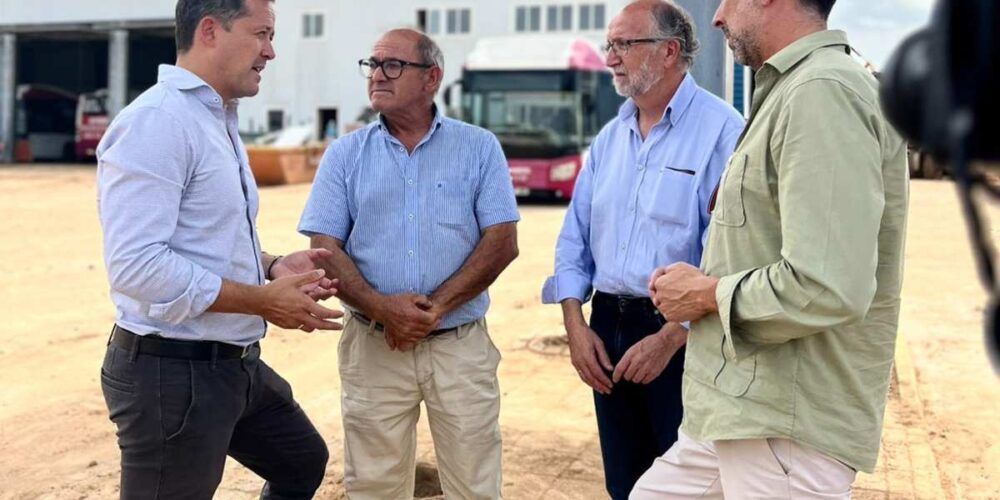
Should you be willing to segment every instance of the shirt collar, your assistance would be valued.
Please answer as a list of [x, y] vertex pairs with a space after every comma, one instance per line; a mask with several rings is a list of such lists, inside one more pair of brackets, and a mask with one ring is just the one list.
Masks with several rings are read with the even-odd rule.
[[[671, 125], [676, 126], [681, 117], [688, 108], [693, 99], [696, 94], [699, 87], [691, 74], [687, 73], [665, 109], [663, 115], [657, 125], [669, 119]], [[628, 98], [619, 109], [618, 118], [625, 122], [635, 115], [638, 109], [632, 98]]]
[[[434, 116], [428, 135], [432, 134], [443, 125], [444, 116], [436, 104], [433, 104], [433, 108]], [[375, 122], [377, 129], [384, 132], [389, 133], [388, 126], [383, 115], [379, 113]]]
[[189, 70], [173, 65], [161, 64], [158, 68], [158, 82], [167, 84], [182, 91], [192, 91], [206, 106], [234, 109], [238, 104], [238, 99], [233, 99], [223, 105], [222, 97], [211, 86], [198, 76]]
[[826, 47], [841, 46], [845, 52], [850, 53], [851, 49], [845, 32], [838, 30], [825, 30], [805, 36], [799, 39], [782, 49], [763, 63], [772, 67], [780, 73], [784, 73], [795, 66], [815, 51]]

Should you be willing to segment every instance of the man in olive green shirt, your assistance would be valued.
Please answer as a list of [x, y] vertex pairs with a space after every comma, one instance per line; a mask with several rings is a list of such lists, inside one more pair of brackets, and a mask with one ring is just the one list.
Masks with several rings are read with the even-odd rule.
[[659, 270], [651, 277], [650, 290], [660, 311], [671, 321], [691, 321], [683, 387], [685, 414], [678, 442], [645, 473], [632, 492], [632, 498], [848, 498], [856, 470], [873, 471], [877, 455], [898, 323], [908, 189], [904, 144], [883, 118], [877, 95], [877, 82], [851, 56], [845, 33], [826, 30], [826, 19], [835, 0], [723, 0], [713, 22], [724, 31], [737, 60], [757, 70], [751, 115], [718, 189], [701, 270], [681, 263]]

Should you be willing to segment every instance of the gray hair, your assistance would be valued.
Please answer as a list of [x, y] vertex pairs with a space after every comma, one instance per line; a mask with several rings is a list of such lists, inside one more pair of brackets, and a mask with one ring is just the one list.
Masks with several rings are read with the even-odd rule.
[[695, 57], [700, 47], [696, 34], [696, 29], [692, 17], [686, 10], [669, 0], [664, 0], [650, 3], [650, 12], [653, 23], [653, 36], [659, 38], [668, 38], [678, 40], [680, 47], [680, 56], [686, 68], [690, 68], [694, 63]]
[[175, 38], [177, 52], [182, 54], [191, 49], [193, 45], [195, 32], [201, 20], [207, 17], [212, 17], [220, 21], [224, 29], [229, 30], [235, 20], [247, 14], [246, 0], [178, 0], [175, 10], [175, 21], [176, 25]]
[[417, 49], [424, 64], [432, 64], [437, 66], [444, 70], [444, 59], [443, 52], [434, 40], [424, 33], [415, 30], [419, 35], [419, 39], [417, 45]]

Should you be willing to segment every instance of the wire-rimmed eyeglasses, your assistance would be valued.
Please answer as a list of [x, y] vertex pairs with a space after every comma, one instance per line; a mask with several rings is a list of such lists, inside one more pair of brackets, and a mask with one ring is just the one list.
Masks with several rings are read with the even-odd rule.
[[635, 39], [609, 40], [599, 48], [606, 55], [613, 51], [618, 56], [625, 56], [633, 45], [641, 44], [656, 43], [668, 40], [672, 38], [635, 38]]

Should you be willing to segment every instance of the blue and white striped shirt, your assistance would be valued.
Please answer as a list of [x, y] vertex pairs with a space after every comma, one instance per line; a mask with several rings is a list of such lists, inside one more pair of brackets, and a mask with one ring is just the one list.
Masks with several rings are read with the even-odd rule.
[[138, 97], [115, 118], [98, 147], [97, 189], [99, 214], [104, 236], [104, 254], [119, 325], [141, 335], [156, 333], [164, 337], [188, 340], [210, 340], [245, 345], [262, 338], [267, 325], [259, 316], [205, 312], [217, 298], [224, 279], [250, 285], [263, 284], [260, 247], [254, 222], [258, 211], [258, 193], [238, 131], [237, 102], [224, 103], [218, 93], [196, 75], [178, 66], [160, 65], [158, 83]]
[[643, 140], [639, 130], [636, 104], [630, 99], [621, 106], [618, 116], [606, 125], [595, 139], [577, 181], [573, 198], [557, 243], [554, 275], [545, 282], [542, 293], [543, 303], [557, 303], [570, 297], [586, 302], [593, 289], [616, 295], [647, 296], [648, 277], [658, 267], [683, 261], [698, 266], [703, 250], [703, 234], [709, 223], [709, 202], [726, 163], [744, 126], [744, 119], [731, 106], [698, 86], [688, 73], [669, 103], [662, 118]]
[[[482, 230], [492, 225], [519, 221], [519, 216], [507, 163], [497, 139], [486, 130], [443, 116], [437, 111], [430, 130], [410, 155], [402, 144], [390, 134], [381, 118], [368, 126], [333, 142], [324, 155], [298, 229], [307, 236], [326, 235], [345, 242], [345, 250], [371, 285], [381, 294], [416, 293], [430, 295], [462, 266], [478, 244]], [[442, 318], [440, 328], [451, 328], [484, 317], [489, 305], [488, 293], [484, 292]]]

